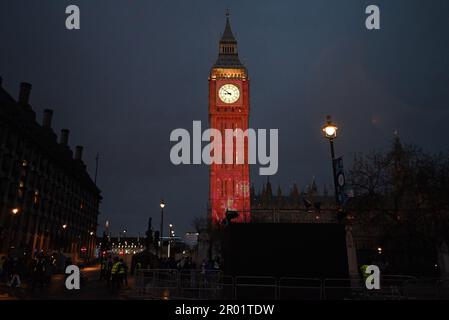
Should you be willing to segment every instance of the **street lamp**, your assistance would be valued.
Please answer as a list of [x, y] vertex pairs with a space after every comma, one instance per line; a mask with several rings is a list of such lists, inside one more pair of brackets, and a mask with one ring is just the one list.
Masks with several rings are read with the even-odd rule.
[[168, 258], [170, 258], [170, 252], [172, 240], [172, 238], [174, 235], [173, 224], [169, 224], [169, 239], [167, 253]]
[[[61, 237], [61, 241], [60, 246], [64, 247], [63, 248], [63, 253], [66, 247], [66, 235], [64, 231], [63, 233], [62, 231]], [[63, 224], [62, 227], [63, 231], [69, 226], [67, 224]]]
[[13, 232], [13, 225], [15, 221], [15, 216], [19, 213], [20, 209], [16, 207], [11, 209], [11, 213], [12, 215], [10, 220], [8, 236], [7, 246], [7, 250], [8, 252], [11, 246], [11, 242], [13, 242], [14, 243], [16, 236], [14, 232], [14, 237], [11, 237], [11, 236]]
[[170, 258], [170, 251], [171, 239], [173, 231], [173, 229], [172, 231], [173, 225], [170, 223], [168, 226], [168, 239], [167, 254], [167, 258]]
[[163, 240], [163, 214], [165, 205], [166, 205], [163, 199], [161, 199], [160, 203], [161, 213], [161, 217], [160, 234], [160, 258], [162, 258]]
[[336, 176], [335, 157], [334, 144], [333, 142], [335, 138], [336, 140], [338, 127], [332, 122], [331, 118], [332, 117], [328, 115], [326, 118], [326, 123], [323, 127], [322, 130], [324, 135], [329, 141], [330, 142], [331, 154], [332, 165], [333, 171], [334, 189], [336, 204], [339, 205], [339, 202], [337, 190], [337, 180]]
[[331, 117], [332, 116], [327, 116], [326, 119], [326, 124], [324, 125], [322, 130], [323, 130], [325, 137], [331, 140], [335, 139], [337, 135], [337, 133], [338, 127], [332, 122]]

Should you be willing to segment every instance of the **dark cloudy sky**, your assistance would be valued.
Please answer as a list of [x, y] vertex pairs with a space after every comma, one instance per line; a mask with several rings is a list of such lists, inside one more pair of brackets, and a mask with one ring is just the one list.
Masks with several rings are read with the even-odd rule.
[[[224, 28], [226, 7], [231, 9], [231, 25], [239, 43], [240, 58], [249, 69], [251, 80], [251, 127], [256, 128], [279, 128], [279, 172], [271, 178], [276, 188], [279, 183], [286, 193], [295, 181], [303, 188], [315, 177], [320, 186], [332, 181], [328, 145], [319, 132], [326, 114], [331, 114], [340, 127], [340, 135], [336, 143], [337, 153], [344, 156], [348, 167], [353, 153], [388, 147], [396, 129], [404, 141], [417, 144], [431, 151], [447, 150], [447, 130], [449, 115], [449, 0], [414, 1], [410, 0], [367, 1], [355, 0], [230, 1], [70, 0], [0, 0], [0, 75], [7, 90], [16, 97], [20, 81], [32, 82], [31, 103], [41, 119], [43, 108], [54, 108], [54, 127], [58, 135], [61, 128], [71, 129], [69, 143], [85, 145], [84, 160], [93, 175], [95, 153], [100, 152], [99, 186], [104, 196], [99, 223], [109, 219], [114, 232], [126, 228], [130, 234], [144, 233], [147, 217], [153, 216], [154, 226], [159, 224], [159, 198], [167, 199], [166, 221], [175, 224], [178, 234], [188, 230], [193, 216], [205, 215], [208, 192], [208, 168], [203, 165], [174, 167], [169, 160], [169, 133], [176, 128], [191, 128], [193, 119], [207, 123], [207, 79], [209, 70], [217, 56], [219, 37]], [[381, 8], [381, 31], [365, 30], [365, 7], [375, 3]], [[81, 11], [81, 31], [65, 30], [65, 6], [78, 4]], [[252, 179], [258, 187], [265, 178], [258, 177], [256, 168], [252, 168]]]

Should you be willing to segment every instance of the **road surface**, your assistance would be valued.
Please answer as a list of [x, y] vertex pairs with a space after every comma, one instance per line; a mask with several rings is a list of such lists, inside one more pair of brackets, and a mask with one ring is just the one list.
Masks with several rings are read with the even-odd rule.
[[[61, 274], [53, 275], [49, 287], [44, 287], [43, 289], [37, 288], [32, 293], [26, 284], [22, 285], [22, 288], [12, 288], [8, 287], [4, 284], [0, 284], [0, 300], [15, 300], [19, 299], [36, 300], [101, 300], [122, 299], [126, 299], [130, 289], [121, 289], [120, 291], [113, 293], [106, 285], [105, 281], [99, 281], [99, 266], [83, 268], [81, 272], [87, 277], [87, 281], [82, 283], [80, 290], [68, 290], [65, 286], [65, 275]], [[133, 283], [133, 279], [130, 276], [128, 281], [131, 288]]]

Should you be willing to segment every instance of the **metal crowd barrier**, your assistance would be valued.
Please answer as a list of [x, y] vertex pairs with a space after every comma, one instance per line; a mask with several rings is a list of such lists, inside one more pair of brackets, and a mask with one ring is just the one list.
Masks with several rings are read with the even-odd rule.
[[322, 293], [322, 283], [321, 279], [305, 278], [300, 278], [284, 277], [279, 280], [278, 287], [278, 296], [280, 300], [320, 300], [323, 298]]
[[143, 269], [137, 271], [135, 277], [135, 287], [131, 296], [132, 298], [155, 299], [176, 299], [180, 298], [185, 299], [232, 299], [234, 287], [233, 278], [228, 276], [224, 276], [220, 271], [209, 270], [205, 272], [198, 270], [183, 270], [179, 271], [175, 269]]
[[438, 298], [441, 299], [449, 300], [449, 279], [440, 279], [437, 284], [438, 286]]
[[372, 296], [377, 297], [384, 299], [391, 299], [389, 300], [398, 299], [406, 299], [404, 290], [406, 282], [416, 279], [415, 277], [402, 275], [386, 275], [381, 277], [380, 282], [381, 289], [376, 292], [376, 296], [372, 295]]
[[173, 290], [178, 288], [178, 270], [172, 269], [142, 269], [135, 272], [135, 285], [134, 292], [132, 297], [137, 298], [163, 298], [170, 299], [170, 294]]
[[432, 300], [449, 300], [449, 279], [415, 279], [409, 280], [404, 284], [404, 294], [407, 299]]
[[365, 287], [361, 280], [357, 280], [346, 278], [342, 279], [325, 279], [323, 282], [323, 294], [322, 298], [325, 300], [347, 300], [362, 299]]
[[380, 278], [380, 289], [376, 290], [368, 290], [363, 279], [325, 279], [323, 287], [324, 287], [324, 294], [323, 298], [329, 300], [388, 300], [393, 300], [406, 299], [405, 290], [405, 285], [408, 281], [412, 281], [416, 278], [410, 276], [398, 275], [385, 275]]
[[356, 278], [328, 279], [283, 277], [279, 279], [274, 277], [252, 276], [225, 276], [219, 271], [184, 270], [168, 269], [144, 269], [136, 271], [135, 278], [135, 285], [129, 297], [139, 299], [193, 299], [197, 300], [204, 299], [211, 300], [216, 299], [231, 300], [235, 299], [242, 300], [252, 299], [257, 300], [382, 300], [405, 299], [449, 299], [449, 279], [418, 279], [409, 276], [397, 275], [382, 276], [380, 280], [380, 290], [367, 290], [363, 279]]
[[232, 299], [233, 278], [229, 276], [224, 276], [220, 271], [210, 271], [202, 272], [198, 270], [183, 270], [179, 272], [179, 285], [177, 293], [180, 298], [187, 299]]
[[244, 300], [250, 299], [265, 300], [274, 300], [278, 299], [277, 288], [278, 288], [276, 278], [272, 277], [240, 276], [235, 276], [234, 297], [235, 299]]

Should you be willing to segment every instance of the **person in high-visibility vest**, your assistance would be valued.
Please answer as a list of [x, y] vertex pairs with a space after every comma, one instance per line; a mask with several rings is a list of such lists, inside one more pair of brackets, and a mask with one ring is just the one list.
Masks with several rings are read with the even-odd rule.
[[119, 282], [121, 286], [125, 285], [126, 287], [128, 286], [127, 275], [128, 266], [124, 263], [123, 259], [120, 259], [119, 264], [118, 270], [119, 278]]
[[120, 275], [119, 277], [120, 262], [118, 258], [119, 257], [115, 257], [113, 261], [114, 261], [113, 264], [111, 271], [111, 279], [112, 285], [111, 283], [112, 290], [120, 288]]
[[360, 268], [364, 282], [365, 282], [367, 278], [370, 275], [366, 273], [366, 268], [367, 270], [368, 265], [365, 264], [360, 267]]

